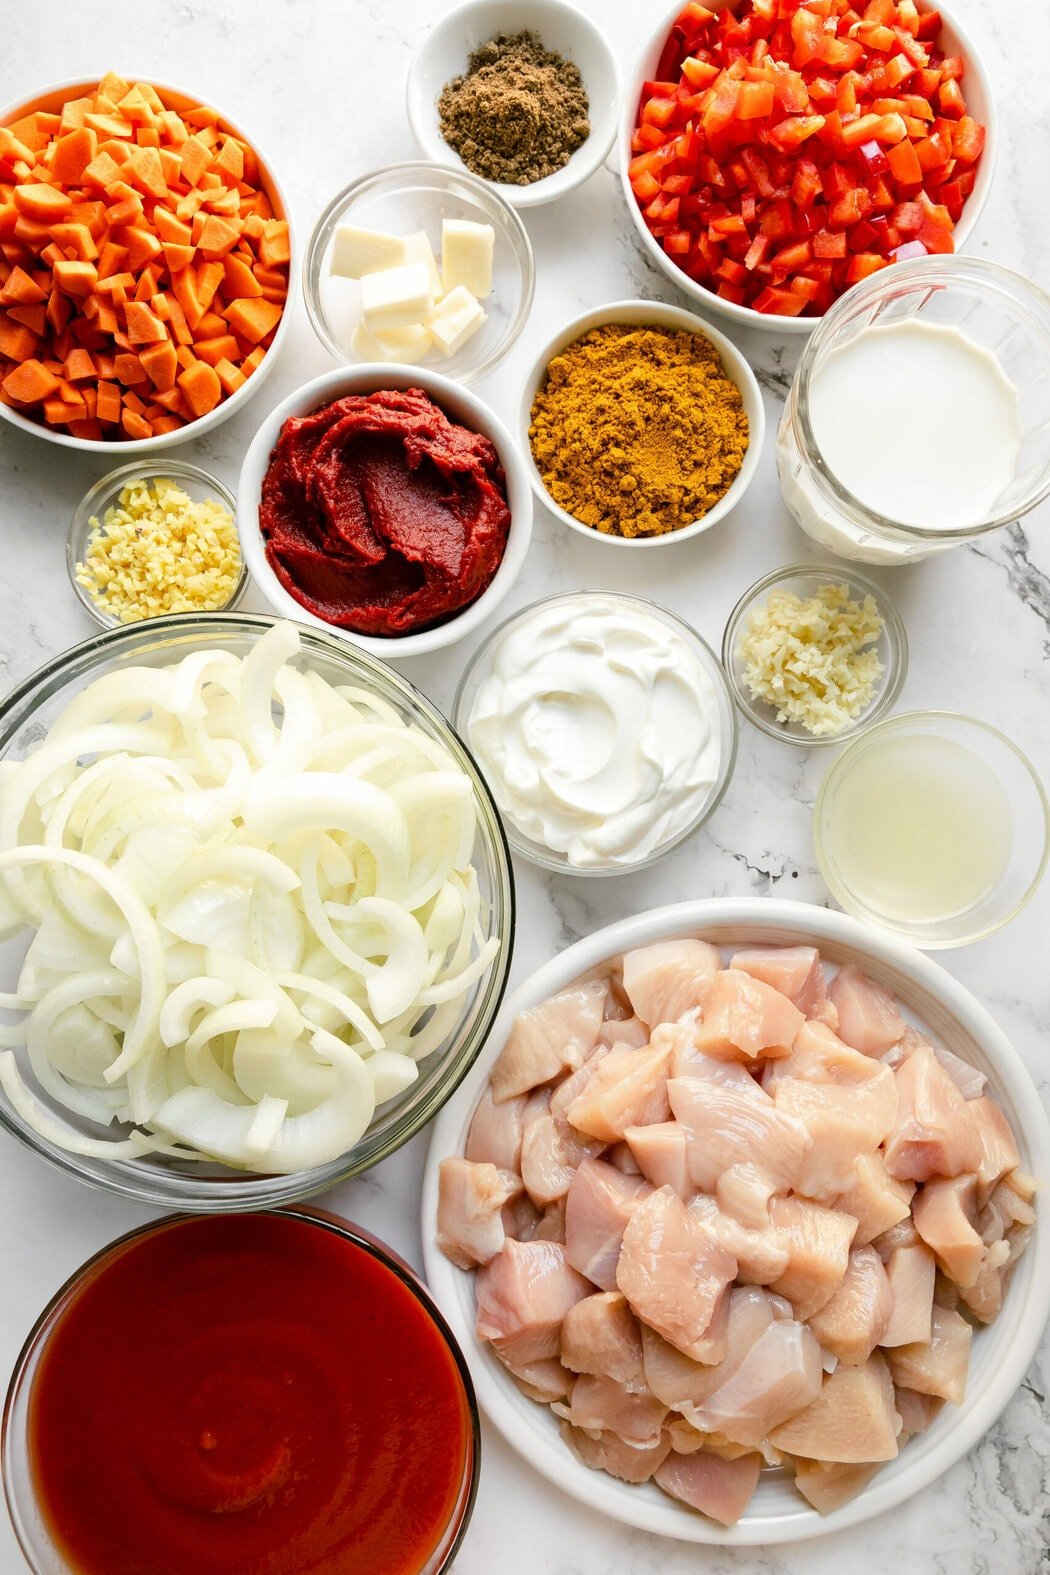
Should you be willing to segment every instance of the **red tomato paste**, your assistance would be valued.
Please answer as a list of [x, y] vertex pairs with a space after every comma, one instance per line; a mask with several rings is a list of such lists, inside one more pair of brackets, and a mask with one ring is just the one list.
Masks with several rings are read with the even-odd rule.
[[488, 587], [505, 553], [510, 521], [503, 470], [488, 438], [452, 421], [419, 389], [352, 395], [284, 423], [264, 480], [259, 514], [268, 560], [282, 584], [301, 605], [326, 622], [370, 635], [397, 636], [443, 622], [475, 600]]
[[281, 1213], [175, 1221], [115, 1249], [75, 1293], [49, 1336], [30, 1392], [29, 1461], [44, 1521], [76, 1575], [414, 1575], [427, 1568], [465, 1507], [473, 1444], [470, 1410], [460, 1369], [429, 1312], [390, 1266], [332, 1229]]

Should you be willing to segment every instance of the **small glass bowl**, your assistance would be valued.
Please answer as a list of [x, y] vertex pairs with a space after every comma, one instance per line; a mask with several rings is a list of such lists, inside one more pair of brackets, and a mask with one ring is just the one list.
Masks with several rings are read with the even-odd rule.
[[[817, 796], [813, 821], [814, 846], [819, 869], [834, 899], [848, 912], [923, 949], [942, 949], [965, 945], [984, 938], [1010, 922], [1032, 898], [1045, 871], [1050, 851], [1050, 804], [1040, 778], [1023, 752], [1003, 733], [983, 721], [958, 713], [932, 710], [905, 713], [882, 721], [849, 744], [826, 773]], [[845, 780], [886, 743], [911, 737], [941, 740], [963, 747], [993, 771], [1011, 812], [1010, 847], [1003, 870], [989, 890], [965, 908], [925, 920], [908, 918], [885, 910], [854, 888], [843, 865], [842, 829], [837, 823], [837, 797]], [[958, 828], [960, 863], [972, 862], [973, 851], [965, 828]], [[880, 809], [889, 813], [885, 792], [880, 799]]]
[[[41, 1312], [16, 1361], [5, 1399], [0, 1450], [5, 1498], [17, 1541], [33, 1575], [79, 1575], [80, 1566], [71, 1566], [52, 1537], [38, 1506], [31, 1468], [28, 1436], [29, 1410], [33, 1384], [52, 1333], [70, 1306], [128, 1246], [185, 1221], [187, 1216], [171, 1215], [135, 1228], [97, 1251], [70, 1277]], [[280, 1215], [337, 1235], [349, 1245], [375, 1258], [413, 1295], [434, 1326], [458, 1370], [467, 1420], [467, 1441], [462, 1482], [439, 1543], [423, 1568], [405, 1575], [441, 1575], [452, 1568], [474, 1509], [480, 1473], [480, 1421], [474, 1388], [466, 1360], [446, 1320], [422, 1280], [389, 1246], [361, 1227], [321, 1210], [300, 1207], [281, 1210]]]
[[[103, 522], [106, 511], [117, 503], [123, 487], [139, 481], [163, 479], [177, 482], [195, 502], [213, 498], [228, 510], [237, 526], [237, 510], [234, 496], [224, 484], [204, 470], [186, 462], [160, 457], [126, 465], [108, 473], [92, 485], [75, 510], [66, 543], [66, 566], [71, 585], [82, 606], [96, 624], [103, 628], [128, 627], [127, 623], [101, 609], [77, 579], [77, 570], [84, 560], [92, 530], [91, 519]], [[213, 613], [229, 612], [238, 606], [247, 591], [249, 580], [248, 570], [241, 550], [241, 570], [233, 594], [225, 604], [206, 613], [179, 614], [174, 616], [209, 616]]]
[[344, 366], [362, 362], [350, 344], [360, 316], [360, 287], [357, 282], [329, 275], [330, 251], [336, 227], [348, 222], [406, 237], [424, 229], [440, 263], [442, 219], [453, 218], [491, 225], [495, 232], [492, 294], [482, 303], [488, 318], [452, 357], [432, 349], [418, 364], [470, 386], [493, 369], [520, 334], [531, 307], [536, 282], [532, 245], [519, 216], [490, 185], [467, 172], [424, 162], [404, 162], [361, 176], [334, 197], [317, 221], [307, 247], [304, 268], [304, 295], [312, 326], [328, 352]]
[[[531, 603], [498, 625], [475, 652], [462, 677], [455, 696], [452, 713], [454, 729], [470, 749], [469, 722], [478, 691], [490, 673], [495, 653], [509, 631], [540, 608], [576, 600], [586, 606], [596, 593], [605, 601], [619, 604], [661, 620], [691, 648], [710, 680], [717, 699], [719, 715], [720, 756], [717, 780], [691, 820], [681, 831], [638, 861], [583, 867], [570, 863], [568, 856], [526, 836], [515, 824], [500, 802], [497, 786], [486, 777], [487, 786], [500, 810], [505, 833], [512, 850], [545, 870], [590, 878], [633, 873], [653, 865], [689, 838], [710, 818], [723, 798], [734, 770], [738, 737], [735, 711], [726, 675], [715, 653], [690, 625], [670, 611], [646, 599], [614, 592], [592, 593], [575, 591]], [[484, 775], [482, 763], [476, 760], [478, 770]]]
[[[788, 565], [773, 571], [752, 585], [738, 601], [727, 622], [722, 645], [722, 663], [728, 674], [736, 703], [748, 720], [761, 731], [778, 740], [805, 747], [839, 745], [866, 730], [892, 707], [899, 695], [908, 671], [908, 643], [903, 621], [886, 591], [851, 567], [830, 563]], [[778, 722], [776, 708], [751, 695], [744, 676], [744, 665], [739, 655], [739, 645], [753, 610], [775, 590], [786, 590], [807, 599], [829, 584], [846, 586], [850, 599], [861, 601], [871, 595], [883, 620], [883, 629], [874, 647], [884, 668], [873, 697], [865, 711], [833, 735], [814, 735], [797, 722]]]

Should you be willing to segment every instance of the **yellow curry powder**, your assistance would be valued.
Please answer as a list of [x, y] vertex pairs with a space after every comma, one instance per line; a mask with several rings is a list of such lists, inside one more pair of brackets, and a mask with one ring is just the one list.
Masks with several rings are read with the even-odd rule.
[[529, 436], [535, 461], [552, 500], [582, 523], [606, 534], [641, 537], [668, 533], [698, 520], [725, 495], [741, 468], [750, 437], [740, 389], [724, 372], [716, 349], [702, 335], [655, 326], [611, 324], [591, 330], [550, 361], [546, 382], [534, 399]]

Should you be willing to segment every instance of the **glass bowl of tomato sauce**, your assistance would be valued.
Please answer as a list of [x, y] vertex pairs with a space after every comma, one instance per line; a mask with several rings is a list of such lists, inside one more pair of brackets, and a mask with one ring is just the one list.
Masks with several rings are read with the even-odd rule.
[[410, 1267], [368, 1232], [330, 1215], [301, 1207], [249, 1215], [171, 1216], [128, 1233], [88, 1260], [42, 1312], [16, 1363], [3, 1413], [3, 1485], [18, 1542], [34, 1575], [213, 1575], [265, 1570], [268, 1575], [343, 1575], [352, 1568], [373, 1575], [440, 1575], [452, 1566], [473, 1509], [480, 1463], [480, 1422], [464, 1356], [436, 1304]]

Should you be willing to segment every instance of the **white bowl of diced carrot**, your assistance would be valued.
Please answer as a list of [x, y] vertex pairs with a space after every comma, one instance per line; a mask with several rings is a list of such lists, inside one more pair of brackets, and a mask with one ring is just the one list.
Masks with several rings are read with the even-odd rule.
[[166, 447], [211, 429], [239, 409], [267, 376], [284, 336], [296, 258], [286, 202], [272, 171], [255, 147], [227, 117], [181, 88], [108, 74], [104, 78], [50, 86], [0, 114], [0, 414], [17, 428], [70, 448], [134, 453]]

